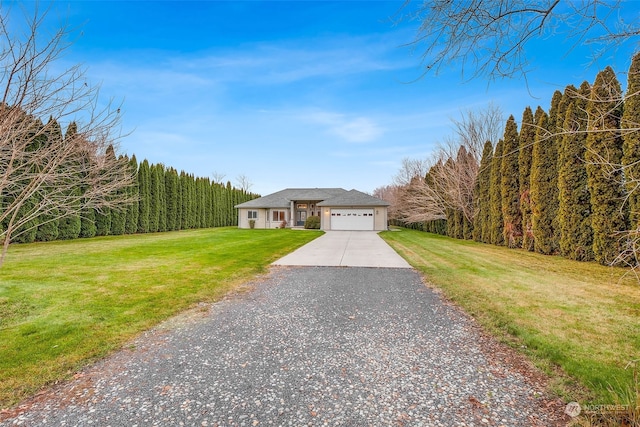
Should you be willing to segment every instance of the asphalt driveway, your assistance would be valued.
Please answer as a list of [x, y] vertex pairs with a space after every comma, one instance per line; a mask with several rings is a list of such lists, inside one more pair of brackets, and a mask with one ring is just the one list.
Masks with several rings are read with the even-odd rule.
[[375, 231], [328, 231], [323, 235], [288, 255], [273, 263], [273, 265], [284, 266], [332, 266], [402, 268], [412, 268], [409, 264], [392, 249]]

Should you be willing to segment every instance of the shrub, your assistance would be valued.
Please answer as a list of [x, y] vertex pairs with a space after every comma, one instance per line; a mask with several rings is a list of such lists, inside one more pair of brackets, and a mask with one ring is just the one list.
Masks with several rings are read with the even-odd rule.
[[250, 222], [249, 223], [250, 229], [254, 229], [255, 227], [255, 223], [257, 222], [253, 219], [252, 219], [248, 221]]
[[304, 226], [305, 229], [320, 229], [320, 217], [318, 216], [308, 216], [306, 220]]

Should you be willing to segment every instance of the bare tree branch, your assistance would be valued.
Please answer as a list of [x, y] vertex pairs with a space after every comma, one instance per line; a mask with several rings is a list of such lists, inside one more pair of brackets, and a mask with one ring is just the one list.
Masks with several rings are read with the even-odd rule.
[[423, 1], [413, 8], [412, 2], [407, 0], [399, 13], [399, 21], [417, 21], [419, 25], [416, 36], [410, 45], [420, 51], [425, 74], [432, 72], [437, 73], [446, 67], [455, 65], [472, 78], [483, 76], [493, 79], [507, 77], [524, 77], [531, 68], [525, 50], [529, 42], [559, 33], [573, 42], [573, 47], [588, 43], [598, 47], [595, 56], [611, 50], [621, 43], [640, 34], [640, 25], [637, 21], [627, 22], [615, 15], [623, 6], [634, 7], [615, 0], [608, 1], [590, 0], [563, 2], [556, 0], [503, 0], [495, 1], [473, 0], [465, 1], [433, 0]]
[[[84, 71], [77, 65], [55, 74], [52, 64], [68, 46], [66, 28], [61, 28], [48, 38], [41, 37], [45, 14], [36, 10], [32, 16], [24, 16], [27, 30], [24, 36], [15, 36], [8, 31], [10, 12], [6, 11], [0, 17], [0, 91], [0, 202], [0, 239], [3, 245], [0, 261], [1, 266], [11, 240], [37, 226], [37, 219], [45, 217], [50, 221], [77, 213], [83, 209], [119, 208], [130, 202], [122, 190], [133, 182], [132, 174], [123, 158], [118, 159], [114, 152], [119, 138], [119, 108], [97, 109], [99, 88], [90, 86], [85, 82]], [[51, 129], [61, 123], [69, 123], [82, 119], [76, 132], [65, 137]], [[43, 125], [40, 118], [49, 118], [48, 123]]]

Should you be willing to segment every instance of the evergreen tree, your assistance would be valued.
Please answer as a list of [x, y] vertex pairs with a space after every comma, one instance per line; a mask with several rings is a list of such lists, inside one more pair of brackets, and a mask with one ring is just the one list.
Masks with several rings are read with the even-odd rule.
[[[79, 198], [75, 201], [69, 202], [74, 211], [63, 216], [58, 223], [58, 239], [65, 240], [75, 239], [79, 237], [81, 228], [80, 207], [80, 188], [74, 188], [72, 196]], [[77, 125], [75, 122], [71, 122], [67, 128], [64, 138], [66, 144], [71, 144], [77, 135]], [[77, 161], [77, 159], [69, 159], [68, 161], [72, 162]]]
[[490, 190], [491, 165], [493, 154], [493, 146], [491, 141], [487, 141], [484, 146], [477, 179], [474, 191], [474, 216], [473, 239], [480, 242], [490, 243], [491, 239], [491, 233]]
[[[117, 209], [111, 209], [111, 222], [110, 235], [122, 235], [125, 233], [126, 221], [127, 210], [128, 206], [124, 206]], [[125, 188], [121, 189], [117, 192], [118, 196], [116, 197], [127, 197], [129, 190]], [[128, 160], [124, 156], [120, 156], [119, 159], [120, 163], [127, 168], [129, 167]], [[109, 147], [113, 156], [115, 156], [115, 153], [113, 153], [113, 147]]]
[[95, 218], [96, 236], [106, 236], [110, 234], [111, 225], [112, 219], [111, 213], [111, 209], [107, 208], [103, 208], [100, 210], [95, 210]]
[[166, 206], [166, 229], [170, 231], [179, 229], [177, 228], [178, 186], [178, 177], [177, 172], [174, 168], [170, 168], [165, 171], [165, 184]]
[[150, 199], [149, 208], [149, 232], [158, 232], [159, 229], [161, 197], [160, 186], [164, 186], [164, 180], [159, 180], [158, 165], [150, 165], [150, 184], [149, 201]]
[[189, 220], [189, 198], [190, 194], [189, 183], [188, 175], [183, 171], [181, 171], [180, 176], [180, 182], [182, 199], [181, 208], [181, 229], [190, 229]]
[[514, 117], [511, 115], [508, 119], [505, 128], [503, 143], [503, 154], [501, 166], [501, 183], [502, 211], [504, 224], [503, 231], [505, 244], [511, 248], [520, 248], [522, 244], [522, 228], [521, 215], [519, 203], [519, 194], [520, 190], [519, 183], [518, 157], [519, 143], [518, 132]]
[[228, 226], [233, 225], [233, 213], [232, 215], [233, 210], [232, 191], [232, 186], [229, 180], [227, 183], [225, 194], [225, 219], [224, 226]]
[[183, 211], [182, 199], [183, 195], [182, 182], [179, 174], [175, 170], [176, 190], [176, 221], [175, 230], [182, 230], [182, 209]]
[[492, 158], [490, 182], [490, 201], [491, 223], [491, 243], [497, 245], [504, 245], [503, 225], [504, 226], [502, 211], [502, 178], [501, 169], [503, 154], [503, 141], [501, 139], [496, 145], [494, 154]]
[[624, 111], [621, 122], [623, 133], [623, 156], [622, 161], [624, 168], [625, 178], [629, 203], [630, 226], [633, 230], [640, 228], [640, 132], [637, 130], [640, 125], [640, 51], [633, 56], [631, 65], [628, 74], [628, 79], [627, 90], [624, 105]]
[[545, 114], [540, 119], [533, 148], [530, 184], [530, 193], [532, 213], [532, 227], [534, 238], [534, 251], [544, 254], [552, 254], [558, 251], [559, 245], [555, 237], [556, 233], [554, 226], [557, 220], [558, 201], [557, 178], [557, 148], [549, 128], [549, 117]]
[[86, 238], [95, 237], [96, 233], [95, 213], [94, 209], [90, 207], [86, 207], [81, 210], [81, 224], [80, 237]]
[[159, 192], [158, 199], [158, 227], [157, 231], [162, 232], [167, 231], [167, 206], [165, 180], [165, 168], [163, 164], [158, 164], [155, 170], [157, 185], [157, 191]]
[[[25, 114], [22, 119], [19, 125], [30, 128], [28, 139], [33, 142], [27, 148], [29, 151], [37, 149], [45, 137], [43, 133], [44, 124], [38, 119], [33, 119]], [[38, 218], [33, 218], [23, 223], [24, 224], [11, 233], [12, 237], [11, 241], [17, 243], [30, 243], [35, 241], [38, 227]], [[36, 195], [25, 200], [17, 213], [18, 217], [24, 217], [34, 210], [35, 206], [39, 201]], [[15, 202], [16, 198], [21, 198], [20, 194], [13, 193], [6, 189], [10, 187], [4, 186], [2, 195], [0, 194], [2, 204], [1, 208], [4, 210], [6, 206], [10, 205]], [[9, 218], [6, 218], [0, 228], [7, 230], [9, 226]], [[21, 161], [17, 159], [18, 165]], [[37, 137], [36, 134], [42, 134]], [[24, 165], [19, 166], [24, 167]]]
[[222, 223], [221, 218], [221, 186], [218, 182], [213, 185], [213, 201], [214, 223], [214, 227], [220, 227]]
[[587, 150], [585, 154], [592, 209], [593, 248], [595, 259], [602, 264], [610, 264], [615, 262], [617, 256], [622, 252], [623, 248], [616, 233], [626, 230], [627, 215], [623, 201], [625, 194], [622, 173], [617, 165], [621, 164], [623, 142], [620, 129], [620, 122], [622, 114], [622, 107], [620, 102], [622, 95], [619, 83], [612, 68], [607, 67], [597, 75], [591, 90], [591, 96], [587, 106], [588, 120]]
[[[532, 218], [530, 195], [530, 182], [532, 155], [537, 125], [532, 111], [530, 107], [526, 107], [523, 113], [521, 128], [519, 136], [518, 170], [519, 174], [519, 187], [520, 209], [522, 221], [522, 231], [523, 235], [522, 248], [530, 251], [534, 251], [534, 242], [532, 226]], [[539, 106], [536, 114], [539, 118], [544, 112]]]
[[[57, 240], [59, 233], [59, 219], [60, 213], [58, 209], [53, 209], [53, 210], [42, 215], [38, 219], [39, 224], [37, 230], [35, 238], [38, 241], [48, 241]], [[43, 137], [40, 141], [40, 144], [50, 146], [54, 144], [59, 144], [62, 142], [63, 138], [61, 127], [55, 119], [50, 118], [43, 131]]]
[[134, 154], [129, 161], [129, 170], [135, 177], [133, 184], [128, 188], [129, 193], [128, 194], [133, 200], [129, 206], [126, 214], [125, 225], [125, 234], [133, 234], [138, 231], [139, 207], [140, 194], [139, 189], [138, 164]]
[[560, 253], [564, 256], [575, 260], [588, 261], [593, 259], [593, 235], [591, 227], [591, 203], [587, 180], [586, 164], [584, 158], [585, 152], [587, 121], [586, 106], [591, 89], [588, 83], [584, 82], [578, 91], [578, 95], [572, 97], [573, 101], [569, 105], [566, 112], [564, 126], [565, 132], [559, 147], [558, 166], [559, 209], [558, 213], [560, 233]]
[[139, 201], [138, 229], [138, 233], [148, 233], [150, 230], [149, 218], [150, 220], [150, 186], [151, 176], [149, 162], [145, 159], [139, 166], [138, 175]]

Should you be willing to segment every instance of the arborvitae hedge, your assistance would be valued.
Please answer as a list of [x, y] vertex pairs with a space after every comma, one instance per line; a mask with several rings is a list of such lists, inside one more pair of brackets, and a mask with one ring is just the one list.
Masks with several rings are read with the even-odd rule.
[[503, 142], [501, 139], [496, 145], [494, 154], [492, 160], [490, 182], [490, 202], [491, 224], [491, 243], [497, 245], [504, 245], [503, 226], [504, 226], [502, 212], [502, 183], [501, 185], [502, 178], [501, 169], [503, 153]]
[[149, 223], [150, 219], [151, 189], [151, 176], [150, 167], [148, 161], [145, 159], [140, 165], [137, 176], [138, 180], [139, 196], [138, 200], [139, 202], [138, 229], [138, 233], [148, 233], [150, 230], [150, 225]]
[[[519, 176], [519, 192], [520, 208], [522, 227], [522, 248], [532, 251], [534, 250], [534, 240], [532, 227], [530, 193], [530, 180], [532, 155], [537, 125], [534, 119], [533, 113], [530, 107], [526, 107], [523, 113], [521, 128], [519, 136], [518, 168]], [[538, 107], [540, 111], [539, 115], [542, 115], [542, 109]]]
[[473, 236], [474, 240], [486, 243], [490, 243], [491, 239], [491, 233], [490, 190], [491, 168], [493, 153], [493, 145], [491, 141], [486, 141], [484, 147], [479, 169], [478, 177], [476, 182], [474, 198], [475, 203]]
[[622, 105], [620, 101], [622, 95], [620, 85], [612, 68], [608, 67], [598, 74], [591, 90], [591, 96], [587, 107], [588, 123], [587, 149], [586, 153], [588, 181], [591, 192], [592, 215], [591, 219], [594, 241], [593, 246], [595, 259], [602, 264], [612, 264], [622, 249], [622, 243], [616, 233], [626, 230], [627, 218], [624, 201], [625, 192], [623, 184], [623, 176], [619, 166], [622, 159], [622, 148], [623, 142], [620, 129], [620, 122], [622, 114]]
[[[69, 214], [61, 218], [58, 223], [58, 240], [68, 240], [78, 238], [80, 233], [81, 221], [79, 212]], [[67, 140], [74, 138], [77, 133], [77, 126], [75, 122], [71, 122], [67, 128], [64, 138]], [[73, 196], [80, 196], [80, 190], [75, 188]], [[80, 200], [73, 204], [75, 209], [78, 209], [80, 205]], [[73, 162], [75, 159], [68, 159], [69, 162]]]
[[178, 228], [178, 217], [179, 193], [178, 184], [179, 178], [177, 172], [174, 168], [169, 168], [165, 173], [165, 184], [166, 206], [166, 229], [170, 231], [177, 230]]
[[[130, 234], [137, 233], [139, 212], [139, 181], [136, 179], [132, 186], [128, 190], [128, 196], [133, 199], [132, 203], [128, 207], [126, 215], [125, 228], [125, 234]], [[135, 155], [133, 155], [129, 161], [129, 169], [131, 173], [137, 173], [138, 165]]]
[[506, 123], [503, 141], [503, 154], [501, 166], [501, 180], [502, 210], [504, 226], [503, 231], [504, 240], [506, 245], [511, 248], [520, 248], [522, 244], [522, 230], [521, 215], [519, 203], [519, 181], [518, 158], [519, 142], [517, 126], [514, 117], [510, 116]]
[[79, 237], [86, 238], [94, 237], [96, 235], [96, 231], [95, 210], [92, 208], [84, 208], [81, 212], [81, 229]]
[[[557, 172], [557, 147], [549, 129], [549, 118], [545, 113], [538, 123], [538, 127], [532, 155], [532, 164], [530, 182], [530, 190], [532, 214], [532, 227], [534, 238], [534, 251], [544, 254], [552, 254], [557, 252], [559, 248], [559, 243], [556, 238], [555, 226], [558, 207]], [[558, 97], [557, 102], [561, 101]]]
[[591, 227], [591, 202], [587, 179], [586, 164], [584, 159], [586, 138], [587, 120], [586, 108], [591, 89], [588, 82], [584, 82], [576, 93], [568, 107], [565, 116], [564, 128], [565, 132], [559, 147], [558, 164], [558, 178], [559, 200], [558, 220], [560, 231], [560, 254], [568, 258], [583, 261], [593, 260], [593, 233]]
[[634, 55], [628, 74], [628, 82], [621, 125], [623, 132], [623, 157], [622, 162], [624, 166], [624, 171], [627, 190], [629, 197], [630, 225], [631, 229], [637, 229], [640, 225], [640, 132], [637, 130], [640, 125], [640, 52]]
[[[60, 213], [56, 208], [50, 212], [38, 218], [39, 225], [35, 236], [35, 240], [40, 241], [48, 241], [57, 240], [59, 233], [59, 222], [58, 218]], [[40, 144], [49, 146], [53, 144], [59, 144], [63, 139], [62, 131], [60, 126], [56, 120], [50, 118], [50, 119], [45, 128], [43, 137]]]

